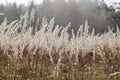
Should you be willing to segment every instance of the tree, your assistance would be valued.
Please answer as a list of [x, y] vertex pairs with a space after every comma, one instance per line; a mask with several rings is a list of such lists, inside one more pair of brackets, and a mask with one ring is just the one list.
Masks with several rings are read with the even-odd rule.
[[8, 24], [14, 20], [21, 18], [20, 17], [20, 12], [16, 3], [12, 3], [14, 4], [7, 4], [5, 8], [4, 7], [5, 18], [6, 16], [8, 20]]
[[4, 5], [0, 5], [0, 24], [3, 22], [4, 18]]
[[28, 19], [30, 22], [29, 26], [33, 27], [33, 34], [35, 34], [35, 30], [37, 26], [36, 27], [37, 21], [37, 11], [33, 1], [32, 1], [29, 6], [28, 9], [28, 17], [29, 15]]

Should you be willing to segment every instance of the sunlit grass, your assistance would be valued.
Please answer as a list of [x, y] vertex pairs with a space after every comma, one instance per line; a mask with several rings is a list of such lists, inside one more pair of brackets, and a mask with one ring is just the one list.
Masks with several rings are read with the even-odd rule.
[[[68, 30], [70, 27], [70, 23], [67, 27], [63, 27], [55, 26], [54, 24], [54, 19], [52, 19], [49, 23], [44, 17], [41, 24], [40, 29], [38, 32], [36, 29], [35, 34], [32, 34], [33, 30], [33, 27], [29, 25], [32, 20], [34, 16], [35, 15], [31, 15], [31, 20], [28, 20], [28, 16], [27, 13], [19, 20], [13, 21], [11, 24], [7, 25], [7, 21], [6, 18], [0, 27], [0, 80], [119, 80], [120, 78], [120, 33], [119, 28], [116, 33], [113, 33], [109, 28], [109, 32], [105, 33], [101, 35], [95, 35], [94, 30], [90, 34], [88, 30], [89, 28], [87, 21], [86, 20], [85, 26], [81, 25], [77, 32], [77, 34], [74, 33], [74, 30], [72, 30], [72, 34], [68, 34]], [[53, 31], [54, 26], [56, 27]]]

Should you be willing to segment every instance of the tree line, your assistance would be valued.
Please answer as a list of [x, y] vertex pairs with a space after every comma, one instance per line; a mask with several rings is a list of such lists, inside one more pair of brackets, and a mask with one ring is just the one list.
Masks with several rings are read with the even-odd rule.
[[[0, 5], [0, 13], [4, 13], [4, 15], [0, 15], [0, 24], [1, 24], [5, 16], [6, 18], [7, 16], [8, 24], [14, 20], [19, 19], [21, 15], [23, 15], [27, 10], [29, 16], [32, 9], [33, 8], [34, 8], [36, 12], [35, 18], [36, 22], [39, 16], [39, 23], [41, 23], [44, 16], [45, 17], [46, 17], [49, 22], [54, 16], [55, 20], [55, 24], [58, 25], [65, 26], [69, 24], [71, 21], [71, 24], [72, 28], [76, 31], [80, 25], [85, 23], [85, 22], [87, 19], [89, 23], [88, 23], [90, 27], [90, 31], [94, 28], [96, 29], [96, 33], [101, 32], [107, 31], [108, 24], [112, 29], [113, 27], [115, 32], [116, 26], [119, 26], [120, 28], [120, 12], [115, 12], [115, 9], [111, 6], [112, 7], [108, 7], [104, 0], [100, 1], [100, 0], [66, 0], [52, 0], [54, 1], [48, 0], [42, 0], [44, 1], [40, 4], [34, 4], [34, 2], [30, 2], [28, 6], [26, 6], [23, 4], [18, 5], [15, 3], [9, 3], [5, 5], [1, 4]], [[35, 24], [35, 22], [31, 25], [36, 26]], [[40, 24], [39, 25], [40, 27]]]

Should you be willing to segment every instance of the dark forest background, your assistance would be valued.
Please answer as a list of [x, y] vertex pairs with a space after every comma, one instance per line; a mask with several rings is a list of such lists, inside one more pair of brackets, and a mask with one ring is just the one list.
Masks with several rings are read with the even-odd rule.
[[[47, 0], [42, 0], [44, 1], [40, 4], [34, 4], [34, 2], [30, 2], [28, 6], [26, 6], [23, 4], [18, 5], [15, 3], [5, 4], [7, 5], [0, 4], [0, 13], [4, 13], [0, 15], [0, 25], [6, 16], [7, 17], [8, 23], [8, 24], [14, 20], [19, 19], [22, 14], [23, 16], [25, 12], [28, 11], [28, 15], [30, 15], [30, 13], [33, 7], [36, 10], [35, 19], [37, 22], [38, 16], [39, 18], [39, 22], [40, 24], [44, 16], [46, 17], [49, 22], [54, 16], [55, 20], [55, 24], [58, 25], [63, 26], [67, 26], [69, 22], [70, 23], [71, 23], [72, 28], [76, 31], [80, 25], [85, 23], [86, 20], [88, 20], [88, 23], [90, 27], [90, 31], [94, 28], [96, 29], [96, 33], [104, 33], [102, 32], [107, 31], [108, 25], [115, 30], [116, 30], [116, 26], [120, 27], [120, 12], [116, 12], [113, 6], [107, 6], [107, 5], [104, 1], [104, 0], [101, 1], [97, 0], [91, 1], [93, 0], [53, 0], [55, 1]], [[36, 22], [35, 23], [32, 24], [36, 24]]]

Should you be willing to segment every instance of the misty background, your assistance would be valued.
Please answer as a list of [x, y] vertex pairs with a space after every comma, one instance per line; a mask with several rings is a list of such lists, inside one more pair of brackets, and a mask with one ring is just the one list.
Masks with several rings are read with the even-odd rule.
[[[90, 28], [89, 32], [90, 31], [94, 28], [96, 29], [96, 33], [102, 33], [106, 31], [107, 31], [108, 26], [109, 26], [115, 30], [113, 30], [115, 33], [116, 29], [116, 26], [120, 27], [120, 11], [119, 13], [120, 7], [119, 8], [120, 4], [119, 2], [116, 2], [110, 3], [110, 0], [107, 2], [103, 0], [44, 0], [39, 2], [30, 1], [26, 3], [29, 5], [27, 5], [23, 3], [10, 2], [3, 4], [1, 2], [0, 7], [0, 24], [2, 23], [5, 17], [7, 17], [8, 23], [8, 24], [12, 22], [13, 20], [20, 19], [20, 16], [24, 14], [25, 14], [26, 11], [28, 11], [28, 15], [30, 15], [30, 13], [33, 7], [36, 11], [36, 12], [34, 20], [33, 26], [36, 27], [36, 22], [38, 19], [39, 17], [39, 23], [40, 23], [41, 23], [44, 16], [46, 17], [49, 22], [54, 16], [55, 20], [55, 25], [66, 26], [69, 24], [67, 23], [71, 23], [72, 29], [74, 29], [76, 32], [77, 30], [81, 24], [84, 24], [87, 19]], [[39, 24], [39, 27], [40, 25], [42, 24]]]

